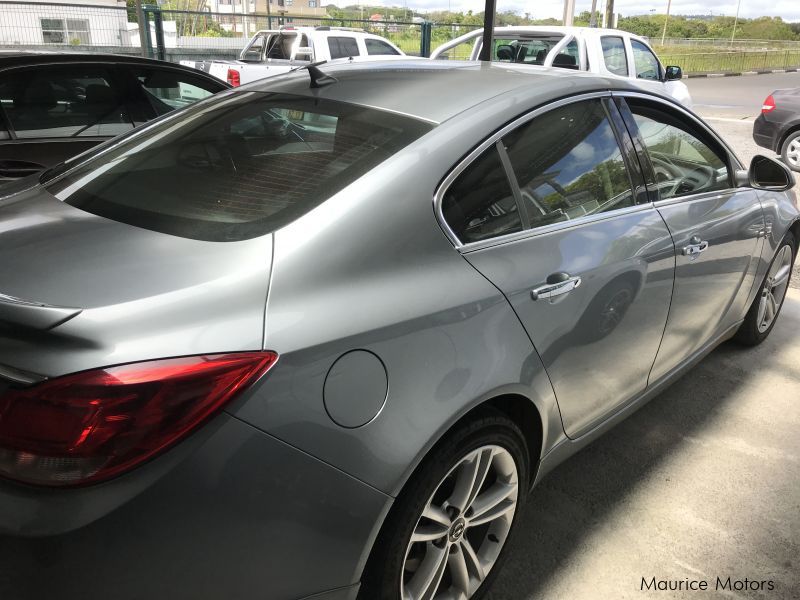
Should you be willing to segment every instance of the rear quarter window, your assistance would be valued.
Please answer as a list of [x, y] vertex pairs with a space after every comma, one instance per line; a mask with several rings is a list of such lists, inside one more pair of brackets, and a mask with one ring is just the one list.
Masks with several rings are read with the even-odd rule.
[[168, 119], [138, 135], [134, 135], [112, 150], [101, 153], [46, 186], [48, 191], [68, 204], [97, 215], [147, 229], [183, 237], [211, 241], [235, 241], [267, 234], [297, 219], [430, 130], [431, 125], [412, 118], [363, 107], [308, 97], [250, 92], [216, 101], [210, 100], [182, 111], [180, 120]]
[[331, 59], [352, 57], [356, 57], [360, 55], [357, 40], [353, 37], [343, 36], [341, 37], [328, 37], [328, 43]]

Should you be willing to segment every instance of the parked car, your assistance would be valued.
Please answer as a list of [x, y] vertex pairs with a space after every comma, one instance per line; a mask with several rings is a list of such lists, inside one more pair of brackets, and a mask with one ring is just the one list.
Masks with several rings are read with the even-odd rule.
[[760, 146], [767, 148], [780, 155], [785, 164], [795, 171], [800, 172], [800, 87], [776, 90], [765, 99], [762, 106], [761, 113], [754, 122], [753, 131], [753, 140]]
[[789, 170], [772, 159], [756, 157], [747, 171], [714, 130], [677, 103], [624, 80], [551, 69], [463, 62], [395, 62], [314, 67], [210, 98], [94, 151], [0, 199], [0, 579], [4, 598], [31, 599], [239, 598], [361, 600], [477, 598], [496, 576], [531, 489], [551, 469], [628, 416], [728, 337], [758, 345], [774, 328], [789, 282], [800, 229]]
[[[552, 26], [507, 26], [494, 28], [492, 61], [550, 66], [634, 79], [645, 89], [669, 95], [688, 108], [693, 108], [689, 89], [682, 81], [682, 69], [677, 66], [663, 66], [645, 38], [616, 29]], [[483, 43], [483, 29], [478, 29], [461, 36], [437, 48], [431, 55], [432, 59], [446, 58], [458, 48], [469, 51], [469, 60], [478, 60]], [[471, 50], [462, 47], [471, 45]]]
[[258, 31], [250, 40], [242, 51], [237, 61], [223, 60], [181, 61], [182, 65], [199, 69], [229, 83], [235, 87], [260, 79], [281, 75], [306, 64], [343, 59], [351, 61], [399, 59], [407, 60], [402, 50], [385, 38], [353, 28], [324, 26], [312, 27], [285, 26], [278, 29]]
[[160, 61], [129, 56], [36, 52], [0, 52], [0, 183], [36, 173], [170, 111], [187, 105], [230, 87], [214, 78], [185, 67]]

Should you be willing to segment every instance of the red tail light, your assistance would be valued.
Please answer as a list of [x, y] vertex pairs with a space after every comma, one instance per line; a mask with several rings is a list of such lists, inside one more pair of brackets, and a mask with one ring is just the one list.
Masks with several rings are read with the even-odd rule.
[[232, 87], [237, 87], [241, 85], [240, 74], [237, 70], [229, 68], [227, 72], [227, 81]]
[[0, 398], [0, 475], [27, 483], [56, 486], [93, 483], [119, 475], [159, 453], [186, 436], [269, 370], [279, 358], [274, 352], [249, 352], [176, 358], [131, 364], [83, 372], [56, 378], [24, 389], [8, 389]]
[[761, 112], [765, 114], [773, 111], [776, 107], [775, 101], [772, 95], [770, 95], [763, 101]]

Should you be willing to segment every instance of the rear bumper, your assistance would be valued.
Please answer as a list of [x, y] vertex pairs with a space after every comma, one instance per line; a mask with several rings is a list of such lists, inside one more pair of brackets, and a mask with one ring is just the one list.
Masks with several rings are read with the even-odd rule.
[[753, 138], [756, 144], [762, 147], [767, 148], [775, 152], [779, 152], [778, 144], [779, 128], [778, 124], [767, 120], [762, 113], [755, 119], [753, 127]]
[[247, 599], [294, 600], [310, 597], [328, 600], [351, 600], [357, 593], [361, 570], [391, 498], [314, 458], [224, 413], [209, 425], [202, 440], [191, 439], [163, 457], [118, 480], [81, 490], [41, 490], [0, 482], [0, 598], [12, 600], [71, 599], [125, 600], [154, 599]]

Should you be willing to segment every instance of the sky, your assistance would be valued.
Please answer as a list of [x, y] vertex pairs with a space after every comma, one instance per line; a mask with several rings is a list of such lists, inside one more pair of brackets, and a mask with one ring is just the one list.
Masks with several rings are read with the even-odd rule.
[[[760, 16], [779, 16], [788, 21], [800, 21], [800, 0], [774, 0], [767, 2], [760, 0], [741, 0], [740, 16], [750, 18]], [[529, 12], [534, 18], [563, 17], [563, 0], [497, 0], [497, 12], [513, 10], [519, 13]], [[736, 13], [736, 0], [672, 0], [671, 14], [720, 14], [732, 16]], [[433, 10], [482, 11], [486, 0], [382, 0], [383, 4], [389, 6], [405, 5], [419, 11]], [[615, 0], [615, 11], [624, 15], [646, 14], [652, 9], [659, 13], [665, 13], [667, 0]], [[576, 14], [591, 8], [591, 0], [576, 0]], [[378, 4], [381, 0], [362, 0], [367, 4]], [[605, 0], [598, 0], [598, 9], [605, 6]], [[339, 0], [344, 5], [352, 2]]]

